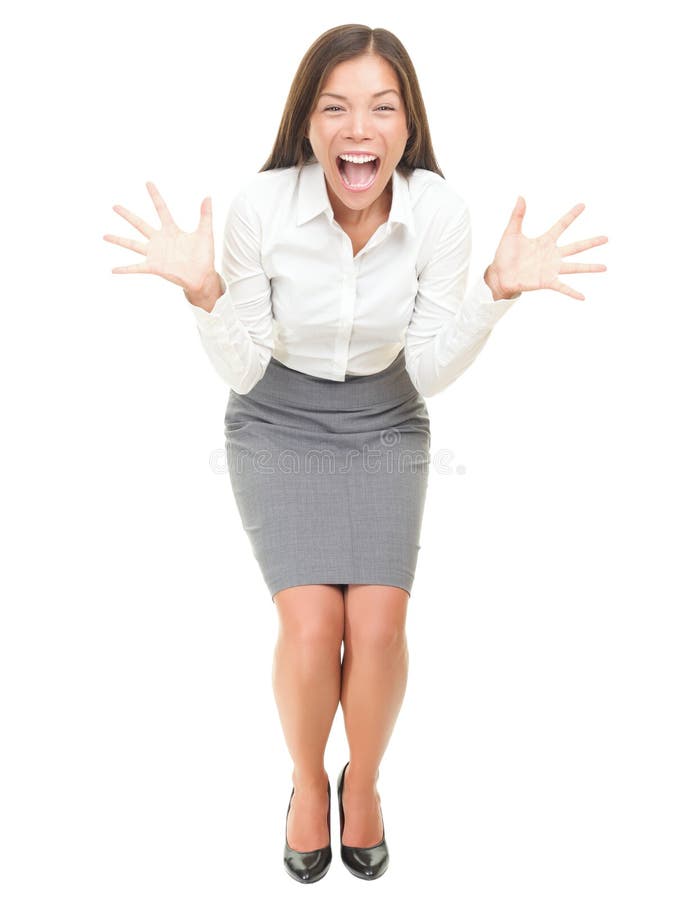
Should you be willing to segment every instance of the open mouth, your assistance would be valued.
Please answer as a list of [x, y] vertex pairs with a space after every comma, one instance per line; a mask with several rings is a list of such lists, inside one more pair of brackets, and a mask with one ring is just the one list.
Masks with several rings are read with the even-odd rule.
[[[375, 182], [380, 165], [380, 159], [374, 154], [363, 155], [367, 160], [369, 156], [375, 156], [375, 159], [363, 162], [358, 162], [343, 160], [340, 156], [336, 157], [336, 163], [339, 175], [344, 187], [348, 190], [357, 192], [367, 190]], [[359, 154], [355, 154], [353, 159], [357, 158]]]

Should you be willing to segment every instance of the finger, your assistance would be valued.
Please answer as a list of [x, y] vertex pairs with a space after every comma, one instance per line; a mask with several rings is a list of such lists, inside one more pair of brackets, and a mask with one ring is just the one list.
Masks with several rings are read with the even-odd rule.
[[584, 251], [585, 250], [598, 245], [606, 243], [608, 240], [608, 236], [597, 236], [597, 237], [575, 242], [558, 248], [559, 255], [563, 257]]
[[107, 234], [103, 235], [103, 239], [141, 254], [146, 255], [147, 251], [146, 247], [139, 242], [121, 237], [119, 237], [112, 235]]
[[146, 182], [146, 186], [149, 192], [156, 210], [157, 210], [162, 225], [176, 225], [164, 201], [155, 185], [151, 182]]
[[560, 265], [559, 272], [563, 274], [574, 273], [582, 273], [606, 271], [607, 267], [603, 264], [585, 264], [581, 263], [577, 264], [570, 264], [564, 263]]
[[556, 279], [556, 280], [551, 283], [550, 288], [579, 300], [585, 300], [584, 294], [583, 295]]
[[198, 230], [210, 232], [212, 229], [212, 206], [211, 197], [206, 197], [202, 202], [200, 210], [200, 218]]
[[522, 226], [526, 208], [525, 199], [519, 195], [513, 210], [508, 224], [505, 230], [504, 234], [518, 234], [522, 233]]
[[142, 233], [146, 238], [150, 239], [155, 231], [156, 230], [143, 220], [122, 206], [118, 205], [115, 205], [111, 208], [120, 215]]
[[146, 264], [138, 263], [140, 264], [136, 264], [123, 267], [118, 267], [111, 269], [112, 273], [116, 274], [135, 273], [146, 273], [151, 274], [150, 270]]
[[548, 232], [556, 242], [560, 235], [581, 213], [585, 208], [585, 204], [578, 203], [555, 223]]

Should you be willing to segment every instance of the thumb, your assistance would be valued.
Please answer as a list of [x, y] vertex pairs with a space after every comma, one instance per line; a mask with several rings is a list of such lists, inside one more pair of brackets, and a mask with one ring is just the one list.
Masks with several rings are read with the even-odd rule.
[[200, 209], [200, 219], [198, 229], [208, 231], [212, 230], [212, 208], [211, 197], [207, 195], [202, 202]]

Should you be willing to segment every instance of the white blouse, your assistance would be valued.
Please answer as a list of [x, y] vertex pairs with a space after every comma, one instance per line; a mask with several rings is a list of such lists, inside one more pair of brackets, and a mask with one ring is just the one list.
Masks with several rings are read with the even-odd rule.
[[390, 215], [355, 256], [349, 235], [335, 222], [322, 167], [316, 161], [304, 165], [258, 172], [235, 196], [228, 213], [224, 233], [221, 280], [224, 291], [211, 312], [192, 306], [201, 341], [217, 373], [236, 393], [247, 394], [264, 375], [271, 356], [295, 370], [334, 381], [344, 381], [346, 374], [367, 375], [386, 369], [404, 346], [406, 367], [412, 382], [422, 396], [433, 396], [454, 381], [478, 355], [496, 323], [519, 297], [495, 301], [482, 275], [465, 297], [471, 249], [471, 224], [467, 205], [437, 172], [417, 168], [408, 177], [394, 169]]

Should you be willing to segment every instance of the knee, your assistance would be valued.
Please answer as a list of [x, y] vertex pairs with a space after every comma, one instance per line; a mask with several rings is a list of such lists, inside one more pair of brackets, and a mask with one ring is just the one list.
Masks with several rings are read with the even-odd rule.
[[405, 651], [407, 647], [405, 625], [397, 620], [381, 621], [371, 619], [365, 622], [353, 623], [347, 623], [345, 629], [345, 646], [357, 651], [372, 654], [392, 654]]
[[347, 589], [345, 609], [345, 647], [368, 653], [394, 654], [407, 652], [407, 644], [405, 628], [408, 592], [401, 588], [383, 585], [349, 585]]
[[324, 653], [339, 650], [342, 641], [344, 629], [344, 612], [341, 592], [327, 590], [328, 586], [320, 587], [301, 586], [300, 588], [289, 589], [279, 592], [275, 597], [279, 613], [279, 637], [285, 642], [292, 643], [298, 651]]
[[286, 640], [292, 642], [301, 652], [313, 652], [321, 654], [339, 651], [343, 636], [343, 626], [331, 616], [311, 616], [304, 620], [296, 620], [291, 623], [286, 623], [280, 632]]

